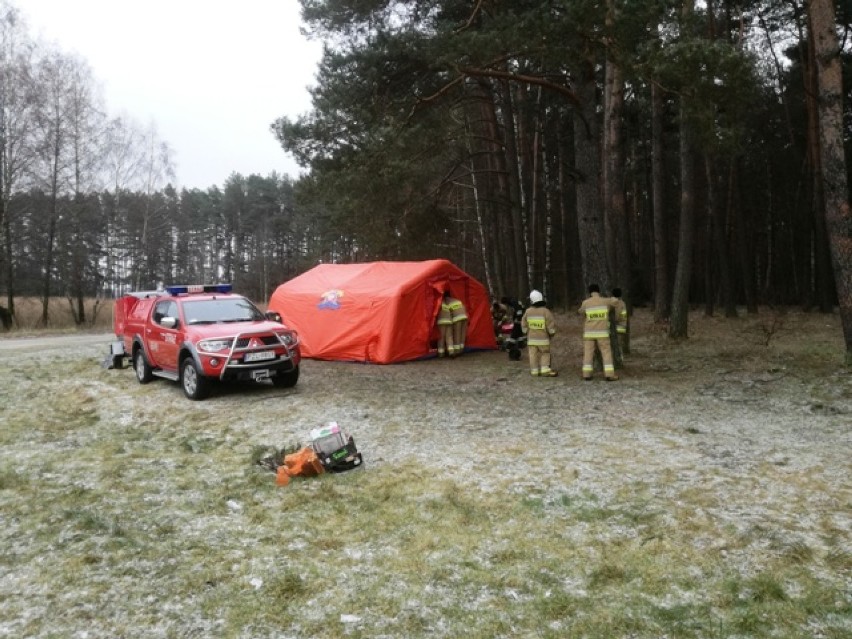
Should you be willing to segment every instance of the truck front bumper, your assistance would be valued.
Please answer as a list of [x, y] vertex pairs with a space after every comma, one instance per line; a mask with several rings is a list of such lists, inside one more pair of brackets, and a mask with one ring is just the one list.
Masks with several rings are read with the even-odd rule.
[[280, 372], [285, 373], [293, 371], [297, 368], [297, 362], [292, 358], [283, 359], [279, 359], [260, 362], [249, 363], [249, 364], [232, 362], [226, 365], [221, 371], [219, 378], [223, 381], [248, 381], [262, 379], [272, 377]]

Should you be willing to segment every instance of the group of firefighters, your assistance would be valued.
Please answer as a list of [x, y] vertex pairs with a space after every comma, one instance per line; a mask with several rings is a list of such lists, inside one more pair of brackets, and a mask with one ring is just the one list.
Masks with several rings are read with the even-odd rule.
[[[605, 381], [615, 381], [619, 379], [615, 372], [610, 337], [610, 317], [614, 318], [619, 339], [625, 339], [628, 329], [628, 312], [619, 288], [613, 288], [611, 297], [602, 297], [598, 284], [589, 284], [588, 296], [579, 307], [578, 313], [584, 317], [582, 379], [590, 382], [593, 376], [595, 351], [600, 351]], [[521, 329], [526, 338], [531, 375], [537, 377], [557, 377], [559, 372], [551, 367], [551, 341], [557, 330], [555, 317], [547, 306], [540, 291], [532, 290], [529, 295], [530, 306], [524, 310], [520, 323]], [[448, 291], [444, 293], [436, 323], [439, 330], [437, 353], [439, 357], [456, 357], [464, 351], [468, 320], [467, 310], [462, 302], [454, 297]], [[504, 299], [501, 303], [494, 302], [492, 313], [496, 330], [512, 312], [510, 300]]]
[[[589, 381], [593, 378], [595, 350], [600, 351], [605, 379], [610, 382], [618, 380], [615, 370], [610, 339], [610, 317], [614, 318], [619, 339], [625, 340], [628, 329], [628, 313], [626, 305], [622, 299], [620, 289], [614, 287], [611, 297], [602, 297], [598, 284], [591, 284], [588, 288], [589, 295], [582, 303], [578, 310], [579, 315], [584, 315], [582, 380]], [[538, 377], [555, 377], [559, 373], [551, 367], [551, 340], [556, 333], [556, 321], [554, 315], [547, 307], [540, 291], [534, 290], [529, 294], [530, 306], [524, 310], [519, 326], [526, 339], [531, 375]], [[502, 302], [495, 302], [492, 311], [496, 332], [517, 305], [504, 298]]]

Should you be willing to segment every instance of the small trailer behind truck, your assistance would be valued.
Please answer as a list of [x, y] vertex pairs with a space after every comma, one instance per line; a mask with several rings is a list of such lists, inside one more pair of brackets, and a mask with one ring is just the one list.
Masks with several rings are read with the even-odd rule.
[[116, 300], [114, 311], [114, 331], [117, 339], [111, 346], [112, 367], [123, 368], [125, 359], [129, 358], [139, 382], [145, 385], [156, 376], [180, 382], [186, 396], [192, 400], [200, 400], [208, 396], [212, 382], [235, 380], [271, 381], [273, 385], [287, 388], [296, 386], [301, 358], [298, 334], [283, 324], [278, 313], [271, 312], [263, 313], [247, 298], [233, 293], [230, 283], [213, 285], [169, 286], [162, 290], [130, 293]]

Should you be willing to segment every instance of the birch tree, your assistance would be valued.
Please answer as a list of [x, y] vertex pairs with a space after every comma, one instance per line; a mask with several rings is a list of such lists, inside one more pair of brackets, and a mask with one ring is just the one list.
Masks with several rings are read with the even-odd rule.
[[125, 192], [141, 187], [145, 158], [144, 135], [140, 127], [132, 120], [126, 116], [120, 116], [112, 119], [107, 125], [101, 152], [103, 177], [108, 198], [105, 213], [102, 241], [106, 255], [104, 278], [113, 294], [118, 295], [122, 293], [123, 283], [129, 280], [131, 269], [131, 243], [128, 235], [127, 214], [124, 202]]
[[5, 329], [10, 327], [15, 315], [15, 300], [16, 288], [13, 227], [13, 219], [16, 214], [11, 205], [13, 192], [29, 171], [34, 156], [31, 141], [34, 108], [32, 76], [30, 72], [35, 46], [26, 34], [26, 26], [16, 8], [4, 0], [0, 0], [0, 227], [2, 234], [0, 245], [0, 273], [6, 292], [6, 307], [0, 306], [0, 318]]
[[157, 251], [156, 242], [165, 238], [162, 233], [169, 225], [166, 203], [160, 192], [175, 176], [171, 149], [166, 141], [161, 139], [155, 124], [151, 122], [144, 133], [143, 144], [144, 152], [140, 166], [140, 177], [142, 181], [143, 204], [136, 232], [134, 251], [134, 267], [133, 286], [137, 290], [147, 287], [154, 287], [157, 283], [155, 274], [158, 270], [155, 262]]
[[92, 312], [97, 313], [101, 291], [98, 264], [102, 256], [98, 240], [100, 210], [97, 201], [87, 196], [97, 191], [100, 175], [102, 139], [105, 131], [106, 120], [100, 97], [89, 66], [81, 59], [72, 59], [69, 70], [68, 139], [70, 158], [70, 189], [72, 200], [66, 218], [60, 228], [65, 233], [62, 245], [64, 249], [64, 260], [60, 267], [66, 295], [75, 323], [80, 326], [87, 322], [85, 298], [93, 296], [97, 299]]
[[55, 277], [55, 258], [57, 227], [60, 216], [60, 194], [68, 191], [70, 184], [71, 156], [69, 151], [71, 135], [71, 107], [73, 63], [69, 58], [56, 51], [51, 51], [36, 64], [36, 79], [39, 90], [39, 100], [35, 115], [36, 128], [35, 141], [37, 156], [33, 171], [33, 183], [48, 195], [49, 206], [43, 211], [40, 226], [44, 232], [42, 236], [42, 277], [41, 296], [42, 308], [41, 323], [45, 326], [49, 324], [48, 308]]

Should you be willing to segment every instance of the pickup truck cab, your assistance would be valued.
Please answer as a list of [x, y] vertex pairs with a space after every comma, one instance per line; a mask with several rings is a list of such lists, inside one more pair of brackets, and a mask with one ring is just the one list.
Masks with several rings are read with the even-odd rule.
[[270, 380], [276, 387], [294, 387], [298, 380], [301, 357], [297, 333], [283, 325], [277, 313], [262, 313], [248, 298], [232, 293], [230, 284], [192, 286], [170, 286], [164, 290], [132, 293], [117, 300], [114, 313], [114, 329], [117, 339], [112, 352], [114, 363], [125, 357], [130, 357], [138, 381], [144, 385], [156, 377], [179, 381], [186, 396], [193, 401], [207, 397], [213, 381], [246, 380]]

